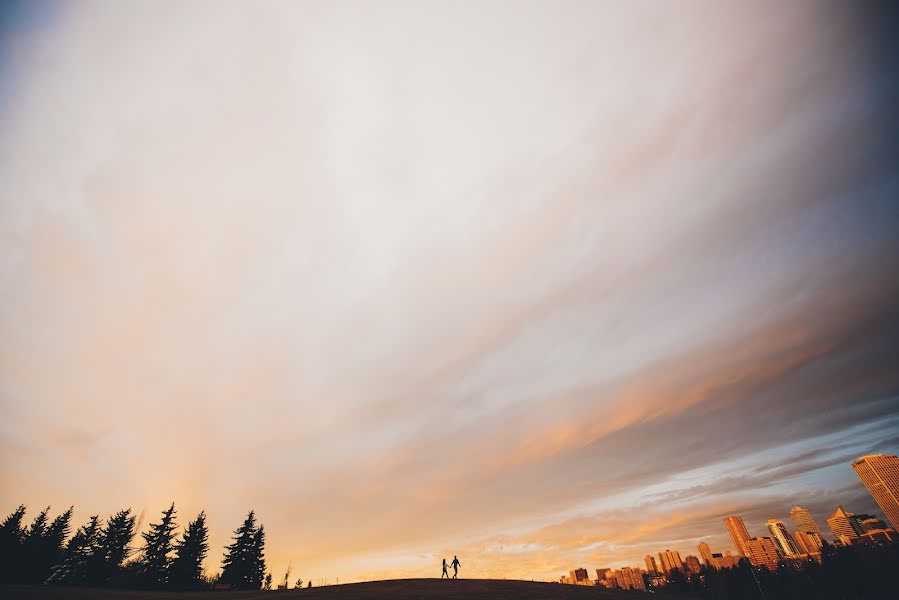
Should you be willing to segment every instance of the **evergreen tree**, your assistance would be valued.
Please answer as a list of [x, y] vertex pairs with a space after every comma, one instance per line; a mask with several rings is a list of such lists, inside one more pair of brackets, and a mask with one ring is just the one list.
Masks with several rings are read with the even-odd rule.
[[38, 514], [24, 534], [18, 571], [15, 577], [17, 581], [33, 582], [38, 572], [41, 552], [48, 526], [48, 515], [50, 507], [48, 506]]
[[129, 508], [121, 511], [110, 517], [106, 525], [99, 534], [96, 547], [87, 560], [87, 577], [86, 582], [90, 585], [105, 585], [114, 577], [120, 574], [123, 562], [133, 551], [128, 545], [134, 537], [135, 522], [136, 518]]
[[219, 582], [229, 584], [236, 589], [260, 589], [265, 574], [265, 565], [263, 553], [264, 545], [264, 529], [256, 527], [254, 511], [251, 510], [244, 522], [234, 533], [233, 543], [226, 547], [226, 555], [223, 561], [223, 569]]
[[265, 590], [271, 590], [272, 586], [273, 578], [271, 571], [265, 575], [263, 582], [262, 589]]
[[84, 584], [88, 579], [88, 571], [90, 564], [96, 562], [95, 558], [100, 552], [99, 545], [102, 523], [98, 515], [93, 515], [86, 525], [81, 526], [67, 544], [62, 561], [52, 569], [52, 572], [46, 583], [73, 585]]
[[0, 582], [9, 582], [15, 580], [18, 575], [25, 533], [22, 523], [26, 510], [25, 505], [21, 505], [0, 524]]
[[23, 570], [23, 580], [30, 583], [37, 583], [44, 582], [50, 574], [53, 567], [63, 560], [64, 552], [64, 544], [70, 530], [70, 524], [73, 508], [73, 506], [59, 515], [48, 525], [43, 526], [41, 535], [29, 538], [29, 546], [26, 558], [28, 562]]
[[264, 527], [260, 525], [254, 537], [253, 551], [252, 558], [254, 567], [253, 572], [252, 588], [257, 589], [255, 582], [262, 582], [266, 571], [266, 565], [264, 557], [265, 534]]
[[173, 502], [170, 507], [163, 512], [162, 520], [158, 523], [151, 524], [149, 531], [142, 534], [145, 544], [142, 558], [138, 566], [139, 578], [142, 585], [153, 588], [165, 587], [168, 578], [175, 533], [177, 526], [175, 522], [175, 507]]
[[208, 533], [205, 512], [201, 512], [194, 521], [190, 522], [181, 540], [176, 543], [175, 550], [175, 556], [171, 564], [169, 580], [170, 587], [177, 589], [190, 589], [200, 587], [202, 583], [202, 564], [208, 551]]

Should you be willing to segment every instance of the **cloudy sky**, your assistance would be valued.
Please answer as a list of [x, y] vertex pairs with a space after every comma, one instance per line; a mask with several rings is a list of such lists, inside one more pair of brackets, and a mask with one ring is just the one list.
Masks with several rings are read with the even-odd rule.
[[0, 510], [76, 507], [76, 521], [129, 506], [153, 518], [174, 499], [182, 523], [205, 508], [212, 528], [211, 571], [244, 512], [254, 507], [268, 531], [268, 558], [277, 579], [291, 560], [297, 577], [349, 580], [439, 574], [439, 557], [458, 553], [466, 576], [554, 578], [572, 568], [642, 564], [642, 555], [669, 548], [692, 555], [703, 539], [717, 552], [733, 549], [720, 519], [741, 513], [753, 535], [797, 502], [810, 507], [821, 524], [838, 503], [855, 512], [878, 512], [848, 464], [861, 453], [899, 451], [899, 101], [882, 19], [854, 3], [800, 2], [49, 2], [3, 3], [0, 44]]

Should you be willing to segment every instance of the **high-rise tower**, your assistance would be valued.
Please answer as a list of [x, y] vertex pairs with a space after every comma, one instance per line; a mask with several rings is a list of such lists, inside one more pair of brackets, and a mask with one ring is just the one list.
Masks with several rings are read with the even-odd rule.
[[744, 556], [749, 556], [748, 549], [746, 544], [750, 537], [743, 521], [741, 517], [735, 515], [724, 518], [724, 522], [738, 552]]
[[889, 521], [895, 529], [899, 530], [899, 458], [893, 454], [863, 456], [852, 463], [852, 466]]
[[802, 532], [812, 532], [821, 535], [820, 530], [817, 525], [809, 510], [808, 510], [795, 504], [790, 511], [790, 515], [795, 525], [796, 530]]
[[698, 544], [698, 548], [700, 555], [704, 562], [707, 566], [711, 566], [713, 563], [713, 557], [708, 542], [703, 541]]
[[842, 506], [838, 506], [831, 517], [826, 520], [833, 533], [840, 542], [846, 543], [850, 540], [858, 537], [864, 532], [855, 520], [853, 514], [844, 510]]
[[765, 523], [769, 531], [770, 531], [775, 542], [782, 555], [787, 557], [796, 555], [799, 553], [783, 521], [776, 519], [770, 519]]

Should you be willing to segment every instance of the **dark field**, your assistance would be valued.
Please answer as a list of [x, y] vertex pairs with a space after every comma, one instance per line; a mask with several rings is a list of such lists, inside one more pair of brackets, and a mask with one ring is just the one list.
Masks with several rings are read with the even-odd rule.
[[174, 600], [205, 598], [225, 600], [271, 599], [276, 596], [290, 599], [307, 598], [318, 600], [372, 600], [376, 599], [409, 600], [423, 598], [439, 600], [460, 599], [483, 600], [542, 600], [595, 599], [607, 600], [651, 598], [685, 599], [691, 597], [658, 593], [650, 595], [642, 592], [615, 590], [548, 583], [510, 580], [470, 580], [408, 579], [358, 583], [289, 591], [195, 592], [156, 592], [65, 587], [16, 585], [0, 586], [0, 596], [5, 600]]

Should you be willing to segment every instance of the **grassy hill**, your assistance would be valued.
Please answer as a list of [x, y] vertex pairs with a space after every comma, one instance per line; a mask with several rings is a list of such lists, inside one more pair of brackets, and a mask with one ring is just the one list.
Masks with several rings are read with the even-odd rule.
[[288, 600], [307, 598], [311, 600], [373, 600], [377, 599], [408, 600], [425, 598], [436, 600], [464, 599], [469, 600], [621, 600], [638, 600], [642, 598], [675, 599], [689, 597], [659, 593], [650, 595], [640, 592], [526, 581], [463, 579], [457, 580], [423, 579], [404, 579], [348, 584], [316, 588], [275, 592], [258, 591], [232, 592], [155, 592], [44, 586], [0, 586], [0, 597], [9, 600], [190, 600], [209, 598], [227, 600], [271, 600], [276, 596]]

